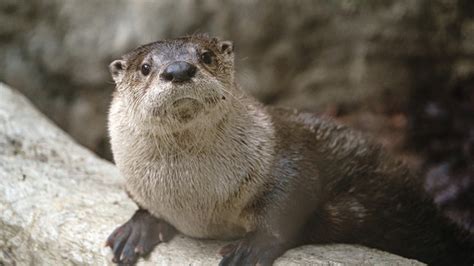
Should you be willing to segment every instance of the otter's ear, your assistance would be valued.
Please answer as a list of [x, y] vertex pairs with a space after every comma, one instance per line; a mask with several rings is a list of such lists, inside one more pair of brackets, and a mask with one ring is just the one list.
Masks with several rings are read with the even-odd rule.
[[116, 60], [109, 64], [109, 70], [113, 79], [114, 79], [115, 83], [119, 83], [122, 79], [125, 73], [126, 69], [126, 61], [124, 60]]
[[230, 41], [219, 41], [218, 44], [219, 49], [221, 53], [230, 54], [234, 51], [234, 47], [232, 42]]

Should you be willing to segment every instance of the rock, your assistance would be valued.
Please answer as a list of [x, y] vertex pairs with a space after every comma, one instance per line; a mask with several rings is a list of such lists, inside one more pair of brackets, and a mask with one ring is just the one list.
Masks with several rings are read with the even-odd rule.
[[[113, 2], [97, 0], [1, 0], [0, 8], [0, 79], [20, 90], [44, 112], [82, 144], [109, 158], [106, 135], [105, 116], [113, 86], [107, 71], [107, 64], [127, 51], [139, 45], [159, 39], [205, 31], [235, 41], [237, 53], [238, 79], [243, 88], [266, 103], [316, 111], [320, 111], [330, 105], [341, 105], [349, 109], [382, 107], [395, 110], [406, 104], [411, 92], [421, 86], [428, 88], [445, 89], [438, 81], [444, 77], [453, 85], [459, 79], [467, 80], [474, 77], [474, 64], [472, 0], [388, 0], [280, 1], [264, 0], [260, 1], [218, 0], [185, 1], [163, 0], [159, 1], [119, 0]], [[91, 125], [87, 130], [83, 130], [84, 124]]]
[[[67, 264], [90, 265], [99, 265], [110, 264], [111, 256], [109, 249], [104, 247], [105, 239], [114, 228], [128, 219], [137, 207], [125, 194], [121, 187], [122, 179], [116, 167], [112, 164], [99, 158], [88, 150], [80, 146], [70, 137], [34, 108], [30, 102], [16, 91], [0, 83], [0, 265], [62, 265]], [[289, 251], [278, 261], [277, 265], [296, 265], [387, 264], [422, 265], [416, 261], [406, 259], [380, 251], [359, 246], [341, 245], [328, 245], [326, 246], [305, 246]], [[217, 253], [223, 242], [209, 241], [201, 241], [179, 236], [169, 243], [160, 245], [147, 260], [140, 260], [141, 265], [200, 265], [217, 264], [219, 260]]]

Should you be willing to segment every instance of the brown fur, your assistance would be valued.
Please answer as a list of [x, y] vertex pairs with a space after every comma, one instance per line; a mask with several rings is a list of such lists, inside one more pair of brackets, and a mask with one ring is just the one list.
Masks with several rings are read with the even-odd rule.
[[[271, 262], [289, 248], [306, 243], [359, 243], [431, 263], [472, 263], [472, 244], [465, 234], [440, 216], [430, 199], [426, 197], [419, 179], [404, 166], [390, 157], [379, 147], [346, 127], [316, 117], [310, 114], [264, 107], [241, 91], [234, 82], [232, 44], [204, 36], [192, 36], [143, 45], [111, 64], [111, 71], [117, 86], [109, 117], [110, 134], [115, 161], [127, 180], [127, 189], [136, 202], [155, 216], [171, 224], [183, 233], [194, 237], [232, 239], [246, 236], [239, 246], [250, 245], [243, 258]], [[158, 73], [172, 60], [185, 60], [198, 66], [197, 76], [188, 84], [171, 86], [158, 79]], [[173, 106], [183, 96], [190, 97], [188, 101], [185, 120], [179, 119]], [[199, 50], [211, 50], [215, 56], [214, 65], [205, 65], [199, 61]], [[140, 76], [139, 69], [142, 62], [153, 62], [154, 69], [148, 77]], [[235, 259], [238, 246], [224, 257], [223, 264], [231, 264], [228, 259]]]

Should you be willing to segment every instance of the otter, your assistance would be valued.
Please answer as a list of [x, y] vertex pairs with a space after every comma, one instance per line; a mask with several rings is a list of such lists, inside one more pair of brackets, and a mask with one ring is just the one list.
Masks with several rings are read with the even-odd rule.
[[265, 106], [245, 93], [236, 83], [234, 73], [234, 50], [232, 42], [203, 35], [195, 35], [168, 40], [158, 41], [138, 47], [110, 64], [110, 72], [116, 84], [108, 119], [111, 144], [115, 162], [126, 180], [126, 191], [139, 208], [130, 220], [113, 231], [105, 244], [113, 249], [115, 263], [132, 264], [148, 253], [159, 243], [169, 241], [179, 232], [194, 238], [236, 240], [220, 250], [222, 257], [220, 265], [270, 265], [287, 250], [304, 244], [349, 243], [365, 245], [431, 264], [469, 265], [474, 262], [474, 245], [471, 236], [442, 216], [423, 189], [423, 182], [402, 163], [394, 159], [377, 144], [347, 127], [309, 113]]

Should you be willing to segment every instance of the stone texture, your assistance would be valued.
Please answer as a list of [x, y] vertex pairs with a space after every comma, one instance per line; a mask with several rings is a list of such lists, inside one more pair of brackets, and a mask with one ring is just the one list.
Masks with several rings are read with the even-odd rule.
[[[110, 264], [111, 256], [108, 248], [104, 248], [104, 242], [111, 230], [128, 219], [136, 208], [121, 189], [122, 180], [115, 166], [99, 158], [91, 152], [80, 146], [70, 137], [51, 123], [46, 117], [34, 109], [29, 101], [17, 92], [0, 83], [0, 265], [92, 265], [101, 265]], [[346, 245], [330, 245], [326, 246], [306, 246], [289, 251], [278, 261], [276, 265], [304, 265], [383, 264], [416, 265], [420, 263], [383, 252], [363, 247]], [[222, 242], [194, 240], [183, 236], [179, 236], [170, 243], [160, 245], [146, 261], [140, 260], [141, 265], [217, 265], [219, 258], [217, 252]]]
[[341, 105], [346, 110], [361, 108], [375, 109], [379, 108], [396, 109], [406, 105], [412, 91], [423, 87], [442, 90], [460, 80], [474, 79], [474, 11], [473, 0], [335, 0], [331, 1], [235, 0], [224, 1], [214, 0], [157, 1], [129, 0], [1, 0], [0, 5], [0, 79], [23, 92], [45, 113], [81, 143], [108, 158], [105, 117], [113, 86], [106, 67], [109, 62], [135, 46], [159, 39], [201, 32], [206, 32], [234, 40], [237, 48], [238, 79], [244, 88], [264, 102], [316, 111], [320, 111], [331, 105]]

